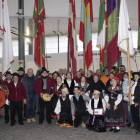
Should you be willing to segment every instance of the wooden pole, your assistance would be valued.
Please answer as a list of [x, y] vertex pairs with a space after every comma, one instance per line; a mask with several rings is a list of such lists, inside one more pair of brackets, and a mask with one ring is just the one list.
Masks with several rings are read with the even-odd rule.
[[130, 102], [129, 102], [131, 106], [131, 96], [132, 96], [131, 93], [131, 72], [130, 63], [130, 59], [129, 46], [129, 38], [126, 39], [127, 43], [127, 59], [128, 67], [128, 71], [129, 77], [128, 75], [129, 79], [129, 100]]
[[83, 66], [84, 76], [85, 74], [85, 43], [83, 41]]
[[40, 39], [40, 65], [42, 69], [42, 39]]

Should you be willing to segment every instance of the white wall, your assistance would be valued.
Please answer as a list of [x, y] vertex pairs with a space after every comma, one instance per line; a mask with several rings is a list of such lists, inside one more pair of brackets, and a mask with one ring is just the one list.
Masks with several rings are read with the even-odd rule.
[[[59, 68], [67, 68], [67, 53], [61, 53], [57, 54], [50, 54], [47, 56], [52, 58], [48, 58], [48, 63], [49, 71], [52, 72], [59, 70]], [[35, 73], [38, 69], [38, 68], [34, 62], [34, 56], [32, 55], [29, 55], [25, 56], [25, 70], [26, 72], [28, 68], [33, 68]], [[95, 52], [94, 50], [93, 60], [93, 64], [95, 64], [91, 67], [91, 70], [93, 70], [93, 66], [94, 66], [94, 71], [96, 71], [96, 69], [99, 69], [99, 57], [98, 52]], [[82, 52], [78, 52], [77, 57], [77, 70], [80, 70], [78, 69], [83, 68], [83, 60], [81, 54], [82, 56]], [[12, 64], [12, 68], [13, 72], [17, 71], [18, 67], [18, 57], [15, 57], [15, 62]], [[122, 65], [123, 63], [126, 67], [127, 70], [127, 56], [124, 54], [122, 54]], [[137, 71], [136, 63], [135, 63], [133, 59], [131, 59], [131, 70], [136, 71]], [[138, 66], [138, 70], [140, 70], [140, 55], [139, 53], [136, 57], [137, 64]], [[0, 71], [2, 71], [2, 59], [0, 59]], [[97, 55], [94, 54], [96, 53]]]

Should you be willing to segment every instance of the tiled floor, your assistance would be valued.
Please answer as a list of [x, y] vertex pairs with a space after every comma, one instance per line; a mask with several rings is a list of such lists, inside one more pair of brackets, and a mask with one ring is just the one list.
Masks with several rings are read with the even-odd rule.
[[[140, 140], [140, 135], [136, 134], [134, 130], [132, 128], [122, 127], [120, 132], [118, 133], [109, 132], [107, 128], [107, 132], [103, 133], [97, 133], [90, 131], [89, 132], [86, 128], [82, 128], [81, 126], [78, 128], [68, 128], [62, 127], [64, 128], [58, 128], [60, 127], [56, 125], [56, 120], [53, 120], [51, 125], [48, 125], [46, 121], [41, 125], [40, 125], [37, 123], [33, 123], [27, 124], [25, 121], [23, 126], [22, 126], [17, 123], [16, 124], [15, 126], [11, 127], [10, 124], [5, 124], [4, 122], [4, 118], [1, 118], [0, 121], [0, 140]], [[38, 115], [36, 115], [36, 118], [38, 118]]]

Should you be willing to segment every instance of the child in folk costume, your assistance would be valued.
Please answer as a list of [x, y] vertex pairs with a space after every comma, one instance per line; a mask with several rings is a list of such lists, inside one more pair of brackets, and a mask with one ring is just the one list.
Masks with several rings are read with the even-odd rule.
[[115, 77], [111, 80], [112, 86], [109, 87], [107, 92], [106, 93], [105, 99], [106, 103], [106, 109], [107, 107], [105, 117], [106, 126], [111, 127], [110, 131], [117, 132], [121, 131], [120, 130], [120, 126], [125, 126], [129, 123], [126, 122], [126, 117], [124, 109], [122, 102], [122, 90], [120, 86], [118, 84], [118, 78]]
[[73, 127], [73, 124], [71, 112], [71, 102], [70, 100], [73, 95], [68, 95], [68, 90], [67, 88], [63, 88], [62, 90], [62, 94], [58, 100], [55, 110], [55, 112], [57, 115], [58, 120], [57, 123], [60, 127], [66, 126], [67, 127]]
[[[100, 93], [98, 90], [94, 90], [93, 94], [94, 98], [91, 99], [88, 105], [88, 111], [90, 115], [89, 125], [88, 123], [87, 127], [88, 129], [93, 131], [100, 132], [104, 132], [106, 131], [105, 127], [104, 118], [104, 113], [106, 109], [106, 105], [105, 100], [99, 97]], [[98, 115], [94, 116], [94, 109], [97, 108], [98, 108], [103, 110], [103, 114]]]

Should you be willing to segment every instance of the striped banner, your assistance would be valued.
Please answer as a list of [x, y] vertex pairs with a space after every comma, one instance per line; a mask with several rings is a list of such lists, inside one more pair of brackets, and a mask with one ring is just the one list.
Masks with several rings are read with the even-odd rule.
[[101, 77], [105, 74], [103, 73], [104, 67], [108, 66], [107, 65], [107, 58], [106, 43], [107, 45], [106, 40], [106, 30], [107, 24], [106, 20], [107, 22], [107, 18], [106, 14], [107, 14], [106, 0], [100, 0], [100, 4], [99, 15], [98, 32], [97, 46], [100, 50], [100, 71]]
[[108, 69], [110, 70], [115, 63], [116, 63], [119, 58], [121, 54], [117, 45], [118, 35], [118, 25], [117, 10], [116, 0], [108, 0], [108, 11], [107, 9], [108, 15], [108, 25], [107, 36], [108, 42], [107, 55], [107, 59]]
[[69, 17], [68, 32], [68, 71], [71, 72], [72, 72], [74, 78], [76, 76], [77, 66], [77, 38], [76, 23], [76, 13], [75, 4], [75, 0], [69, 0]]
[[81, 3], [81, 14], [80, 25], [80, 29], [79, 38], [83, 43], [84, 44], [83, 47], [85, 58], [86, 70], [89, 70], [91, 65], [92, 65], [92, 35], [91, 26], [91, 22], [93, 22], [93, 13], [92, 4], [92, 0], [82, 0]]
[[45, 67], [45, 36], [44, 23], [45, 13], [44, 0], [35, 0], [34, 11], [33, 15], [35, 26], [34, 44], [34, 59], [36, 64], [41, 67]]

